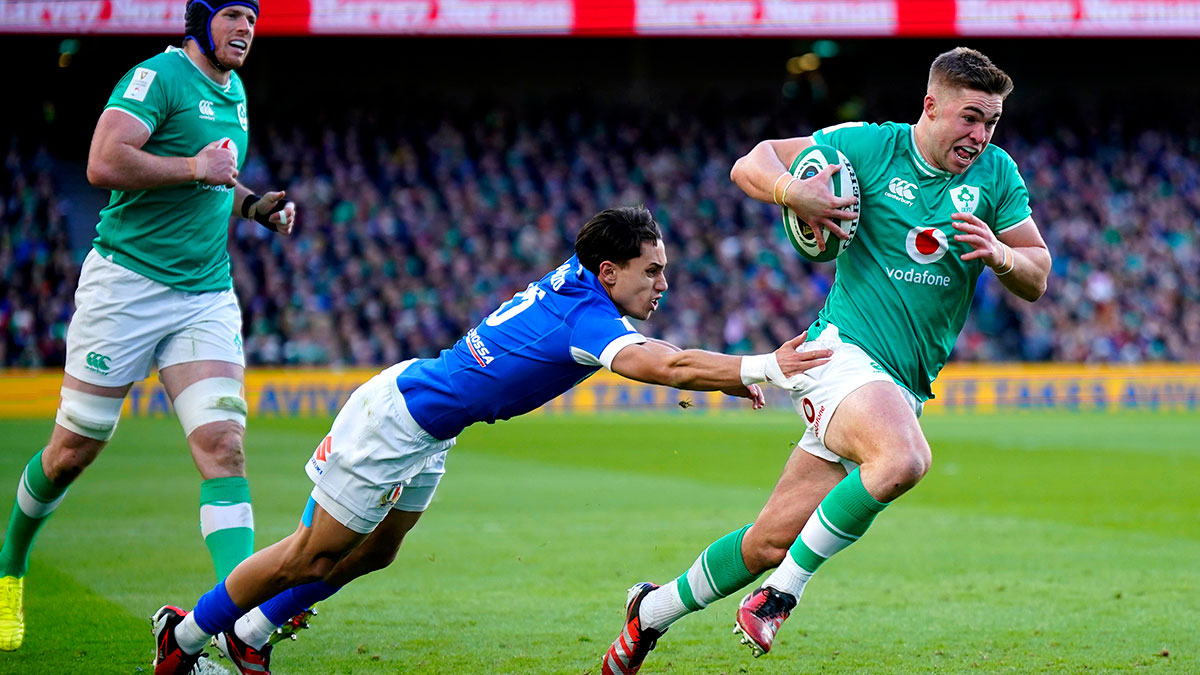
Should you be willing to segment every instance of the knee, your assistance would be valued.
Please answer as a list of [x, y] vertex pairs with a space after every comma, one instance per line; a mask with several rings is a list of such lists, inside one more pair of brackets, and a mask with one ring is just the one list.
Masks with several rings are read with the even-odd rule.
[[198, 459], [202, 456], [207, 463], [240, 473], [244, 466], [242, 443], [248, 409], [245, 401], [241, 396], [241, 380], [225, 377], [214, 377], [197, 381], [185, 388], [173, 400], [173, 406], [191, 446]]
[[331, 556], [323, 555], [294, 555], [282, 561], [271, 573], [272, 581], [280, 587], [285, 588], [293, 587], [324, 579], [335, 567], [337, 560]]
[[57, 486], [70, 485], [94, 461], [105, 444], [105, 442], [69, 433], [55, 435], [44, 451], [42, 457], [44, 471], [48, 479]]
[[326, 582], [336, 586], [343, 586], [356, 579], [365, 575], [384, 569], [394, 562], [403, 539], [402, 533], [398, 538], [370, 538], [352, 552], [325, 577]]
[[399, 548], [398, 543], [395, 547], [385, 548], [381, 550], [372, 550], [366, 557], [364, 564], [364, 573], [374, 572], [388, 567], [395, 561]]
[[244, 429], [241, 425], [231, 422], [224, 422], [207, 425], [208, 428], [197, 429], [189, 439], [195, 453], [204, 457], [207, 464], [216, 466], [234, 475], [244, 474], [245, 458], [243, 445]]
[[226, 428], [216, 435], [216, 439], [212, 444], [211, 454], [217, 459], [225, 463], [235, 463], [240, 466], [244, 464], [244, 449], [243, 445], [244, 431], [240, 425], [230, 424]]
[[64, 385], [61, 390], [59, 407], [56, 413], [54, 430], [42, 457], [44, 470], [48, 478], [58, 486], [69, 485], [92, 463], [112, 436], [118, 423], [124, 398], [98, 395], [73, 389]]
[[74, 482], [82, 473], [89, 463], [77, 461], [77, 456], [64, 456], [60, 462], [44, 464], [44, 470], [48, 479], [56, 486], [68, 485]]
[[923, 444], [915, 444], [906, 447], [901, 451], [889, 453], [881, 465], [886, 483], [892, 487], [891, 495], [885, 495], [884, 502], [909, 490], [922, 480], [931, 467], [932, 457], [928, 446]]
[[382, 538], [376, 541], [368, 540], [365, 545], [356, 549], [346, 561], [353, 569], [355, 576], [360, 576], [386, 568], [392, 564], [396, 558], [404, 537], [402, 533], [398, 538]]

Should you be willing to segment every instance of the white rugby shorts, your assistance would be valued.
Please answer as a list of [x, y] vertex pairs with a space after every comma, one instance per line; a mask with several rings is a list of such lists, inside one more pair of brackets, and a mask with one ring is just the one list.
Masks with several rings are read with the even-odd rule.
[[97, 386], [118, 387], [145, 379], [156, 365], [160, 369], [181, 363], [208, 360], [229, 362], [244, 366], [241, 335], [242, 321], [236, 296], [232, 290], [198, 293], [184, 292], [154, 281], [106, 259], [93, 249], [84, 260], [75, 297], [76, 309], [68, 326], [65, 372], [76, 378]]
[[851, 472], [858, 464], [838, 455], [825, 445], [827, 424], [842, 401], [852, 392], [869, 383], [879, 381], [893, 383], [901, 392], [918, 418], [921, 414], [924, 404], [905, 387], [901, 386], [859, 346], [842, 341], [836, 326], [829, 324], [820, 335], [801, 346], [800, 351], [828, 349], [833, 352], [828, 364], [805, 371], [803, 380], [806, 386], [791, 392], [792, 403], [797, 412], [804, 420], [807, 428], [798, 445], [802, 450], [827, 461], [841, 463]]
[[422, 429], [411, 416], [404, 399], [396, 384], [396, 377], [416, 359], [392, 366], [373, 377], [354, 391], [336, 417], [330, 430], [306, 465], [306, 471], [315, 484], [312, 497], [324, 510], [349, 529], [362, 534], [371, 533], [393, 508], [411, 512], [422, 512], [427, 508], [443, 475], [446, 453], [457, 439], [438, 440]]

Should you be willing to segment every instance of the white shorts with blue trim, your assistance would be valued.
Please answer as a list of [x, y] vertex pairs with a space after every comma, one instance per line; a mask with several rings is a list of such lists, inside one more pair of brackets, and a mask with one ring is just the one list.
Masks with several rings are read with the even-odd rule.
[[428, 507], [445, 470], [446, 453], [457, 439], [438, 440], [423, 430], [412, 417], [396, 384], [396, 377], [416, 359], [393, 366], [374, 376], [353, 392], [335, 419], [330, 430], [306, 465], [306, 471], [315, 484], [312, 497], [324, 510], [349, 529], [364, 534], [373, 531], [392, 509], [420, 513]]

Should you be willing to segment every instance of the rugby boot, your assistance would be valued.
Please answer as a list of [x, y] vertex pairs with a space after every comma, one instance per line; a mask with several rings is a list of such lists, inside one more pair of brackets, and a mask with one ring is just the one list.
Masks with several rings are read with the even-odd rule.
[[796, 600], [792, 595], [764, 585], [751, 593], [741, 601], [736, 616], [734, 634], [742, 633], [741, 643], [750, 647], [755, 658], [770, 651], [775, 636], [780, 626], [797, 604]]
[[25, 630], [23, 612], [23, 578], [11, 576], [5, 576], [0, 579], [0, 650], [13, 651], [22, 646]]
[[255, 649], [240, 639], [232, 629], [214, 636], [213, 643], [218, 652], [232, 663], [240, 675], [270, 675], [269, 667], [272, 645], [268, 644], [260, 649]]
[[296, 640], [298, 631], [310, 628], [309, 620], [318, 614], [315, 605], [302, 611], [275, 630], [268, 640], [267, 647], [273, 646], [277, 643], [286, 639]]
[[164, 606], [157, 611], [151, 619], [152, 629], [156, 644], [156, 654], [152, 664], [154, 668], [154, 675], [187, 675], [194, 672], [201, 657], [208, 656], [204, 653], [188, 654], [179, 647], [174, 634], [175, 627], [186, 617], [186, 612], [175, 606]]
[[602, 675], [632, 675], [638, 672], [649, 652], [655, 648], [658, 639], [666, 632], [642, 627], [639, 615], [640, 606], [645, 597], [660, 586], [647, 582], [640, 582], [628, 590], [625, 627], [604, 656], [602, 664]]

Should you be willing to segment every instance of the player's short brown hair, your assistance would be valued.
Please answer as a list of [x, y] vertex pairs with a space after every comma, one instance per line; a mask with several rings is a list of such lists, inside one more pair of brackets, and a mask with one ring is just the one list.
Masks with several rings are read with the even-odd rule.
[[931, 65], [927, 87], [931, 90], [938, 84], [995, 94], [1005, 98], [1010, 94], [1014, 86], [1011, 77], [995, 65], [987, 56], [976, 50], [964, 47], [957, 47], [938, 56]]

